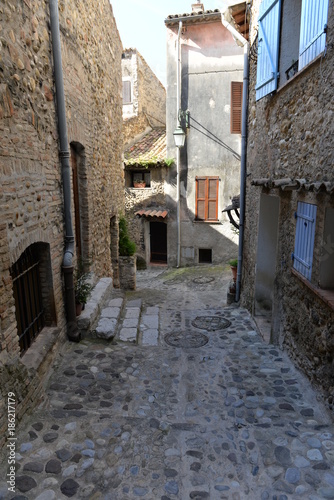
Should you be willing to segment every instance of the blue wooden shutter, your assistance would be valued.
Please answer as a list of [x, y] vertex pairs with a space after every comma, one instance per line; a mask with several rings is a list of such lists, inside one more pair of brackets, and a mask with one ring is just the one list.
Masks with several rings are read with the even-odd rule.
[[296, 215], [297, 221], [295, 239], [295, 247], [293, 257], [294, 261], [293, 265], [294, 269], [311, 281], [313, 255], [315, 232], [315, 227], [317, 207], [318, 206], [302, 202], [298, 202], [298, 206]]
[[303, 68], [325, 49], [326, 37], [326, 32], [325, 32], [328, 14], [328, 0], [303, 0], [302, 2], [300, 34], [299, 55], [299, 70]]
[[263, 0], [260, 6], [259, 15], [258, 48], [257, 74], [256, 95], [256, 101], [277, 89], [278, 71], [279, 42], [280, 32], [281, 0]]

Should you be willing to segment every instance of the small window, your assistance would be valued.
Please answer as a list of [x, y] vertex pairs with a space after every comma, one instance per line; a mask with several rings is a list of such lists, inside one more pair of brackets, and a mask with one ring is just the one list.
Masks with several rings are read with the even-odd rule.
[[302, 202], [298, 202], [297, 212], [294, 214], [297, 221], [295, 237], [295, 246], [293, 256], [293, 268], [310, 281], [311, 280], [314, 244], [317, 206], [312, 204]]
[[132, 187], [142, 187], [140, 188], [147, 187], [145, 188], [150, 187], [151, 183], [150, 172], [148, 171], [135, 171], [137, 172], [132, 172]]
[[201, 221], [218, 221], [218, 197], [219, 177], [196, 177], [196, 201], [195, 216], [196, 220]]
[[203, 249], [199, 249], [199, 263], [212, 263], [212, 249], [205, 249], [201, 248]]
[[123, 83], [123, 104], [129, 104], [132, 102], [131, 95], [131, 81], [127, 80], [124, 80]]
[[231, 134], [241, 134], [242, 120], [242, 102], [243, 82], [231, 82]]
[[278, 86], [278, 77], [280, 87], [297, 72], [302, 69], [325, 50], [329, 0], [296, 0], [292, 1], [272, 0], [262, 0], [259, 11], [258, 52], [256, 94], [256, 101], [276, 90]]

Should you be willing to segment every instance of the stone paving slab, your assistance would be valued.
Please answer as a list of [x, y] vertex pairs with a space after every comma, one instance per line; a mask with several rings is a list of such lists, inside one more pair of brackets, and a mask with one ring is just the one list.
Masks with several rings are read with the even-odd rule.
[[160, 330], [152, 328], [154, 329], [145, 329], [142, 334], [142, 345], [145, 346], [157, 346], [159, 343], [159, 331]]
[[[78, 344], [66, 343], [48, 385], [49, 408], [36, 412], [22, 423], [17, 433], [17, 461], [16, 494], [7, 491], [5, 460], [1, 466], [0, 499], [41, 500], [73, 498], [99, 500], [185, 500], [189, 499], [230, 500], [316, 500], [334, 497], [334, 427], [332, 417], [317, 399], [317, 394], [278, 347], [265, 344], [259, 336], [248, 311], [228, 307], [213, 307], [212, 298], [220, 296], [211, 284], [210, 294], [201, 283], [200, 293], [190, 284], [186, 295], [183, 280], [179, 294], [176, 284], [172, 294], [165, 293], [159, 304], [159, 344], [150, 346], [87, 340]], [[176, 340], [190, 340], [196, 332], [207, 337], [207, 343], [200, 347], [173, 347], [165, 342], [165, 336], [173, 333]], [[230, 325], [217, 331], [194, 328], [193, 321], [198, 317], [202, 319], [198, 324], [221, 325], [209, 319], [213, 317], [228, 319]]]
[[136, 327], [129, 328], [131, 327], [121, 327], [119, 335], [119, 339], [124, 342], [136, 342], [137, 340], [137, 336], [138, 332], [137, 325]]

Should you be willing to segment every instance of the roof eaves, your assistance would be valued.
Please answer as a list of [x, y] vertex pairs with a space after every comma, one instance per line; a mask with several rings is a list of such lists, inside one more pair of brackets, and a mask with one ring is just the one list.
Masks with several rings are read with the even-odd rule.
[[220, 20], [221, 16], [221, 11], [218, 9], [214, 9], [216, 10], [200, 11], [195, 13], [191, 13], [187, 14], [188, 13], [169, 15], [164, 21], [166, 25], [171, 25], [179, 23], [180, 21], [185, 22], [198, 22]]

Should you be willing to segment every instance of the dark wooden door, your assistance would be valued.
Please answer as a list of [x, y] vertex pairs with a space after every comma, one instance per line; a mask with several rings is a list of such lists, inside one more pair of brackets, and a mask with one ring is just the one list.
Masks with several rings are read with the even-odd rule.
[[151, 262], [156, 262], [167, 263], [167, 225], [163, 223], [157, 222], [150, 222], [150, 238], [151, 258]]

